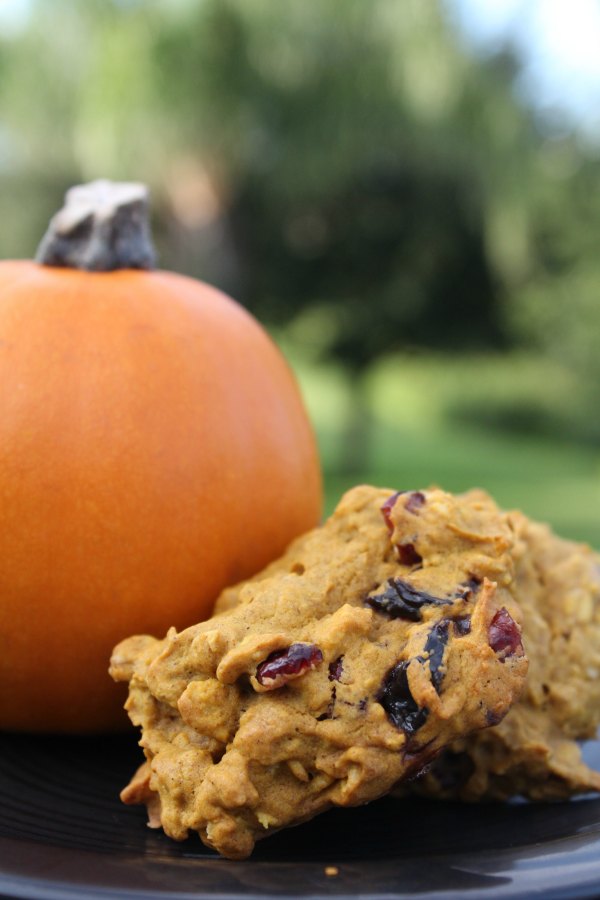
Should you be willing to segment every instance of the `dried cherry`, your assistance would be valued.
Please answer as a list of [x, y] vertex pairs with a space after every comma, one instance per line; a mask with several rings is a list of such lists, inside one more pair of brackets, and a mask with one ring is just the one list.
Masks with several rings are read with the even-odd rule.
[[328, 677], [329, 681], [341, 681], [341, 677], [343, 673], [343, 655], [330, 663], [328, 668], [329, 672]]
[[499, 713], [492, 710], [486, 710], [486, 721], [488, 726], [494, 726], [498, 724], [503, 719], [505, 715], [505, 710]]
[[331, 719], [334, 717], [334, 713], [336, 698], [337, 691], [335, 685], [331, 689], [331, 694], [329, 702], [327, 706], [326, 711], [317, 717], [317, 721], [322, 721]]
[[407, 582], [399, 578], [395, 579], [390, 578], [383, 593], [369, 597], [365, 600], [375, 611], [383, 613], [392, 619], [401, 618], [416, 622], [422, 620], [421, 607], [425, 605], [451, 605], [453, 600], [435, 597], [423, 591], [419, 591]]
[[470, 599], [471, 595], [476, 594], [481, 585], [481, 580], [475, 576], [471, 576], [468, 580], [462, 583], [458, 588], [456, 592], [456, 596], [465, 599]]
[[407, 669], [411, 661], [401, 661], [389, 670], [375, 699], [383, 706], [391, 722], [408, 735], [414, 734], [425, 722], [429, 713], [428, 709], [419, 707], [412, 696], [408, 682]]
[[442, 619], [433, 626], [427, 638], [424, 648], [425, 653], [428, 653], [428, 658], [431, 675], [431, 680], [437, 692], [439, 695], [444, 673], [441, 669], [442, 665], [445, 648], [448, 642], [450, 619]]
[[459, 636], [464, 636], [470, 633], [471, 629], [471, 615], [467, 615], [458, 617], [452, 620], [454, 624], [455, 633]]
[[[400, 728], [408, 735], [414, 734], [426, 721], [429, 711], [426, 707], [419, 707], [410, 691], [407, 672], [411, 660], [398, 663], [386, 674], [383, 684], [376, 696], [376, 700], [383, 706], [393, 724]], [[442, 619], [433, 626], [428, 635], [424, 648], [429, 666], [432, 682], [437, 693], [439, 694], [444, 674], [442, 668], [444, 652], [449, 638], [450, 619]], [[420, 656], [416, 658], [421, 664], [427, 660]]]

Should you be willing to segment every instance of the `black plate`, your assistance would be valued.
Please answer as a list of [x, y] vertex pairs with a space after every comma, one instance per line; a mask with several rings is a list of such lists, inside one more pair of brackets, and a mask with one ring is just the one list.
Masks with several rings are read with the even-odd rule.
[[[532, 896], [582, 898], [600, 895], [600, 799], [590, 798], [550, 805], [516, 804], [468, 806], [422, 801], [398, 801], [387, 798], [357, 810], [334, 810], [305, 825], [279, 833], [259, 844], [251, 861], [235, 862], [219, 859], [194, 837], [179, 845], [145, 826], [144, 810], [120, 805], [117, 793], [141, 759], [133, 736], [98, 739], [36, 738], [0, 734], [0, 896], [47, 900], [95, 898], [213, 898], [353, 896], [415, 898], [511, 898]], [[600, 767], [600, 744], [594, 741], [585, 749], [589, 763]], [[329, 866], [337, 867], [337, 874], [326, 874]]]

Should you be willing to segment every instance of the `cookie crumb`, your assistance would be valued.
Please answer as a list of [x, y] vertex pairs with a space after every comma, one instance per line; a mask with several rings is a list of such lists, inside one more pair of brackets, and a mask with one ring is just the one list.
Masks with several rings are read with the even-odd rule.
[[336, 866], [326, 866], [324, 870], [325, 875], [329, 877], [333, 876], [337, 876], [339, 873], [339, 868]]

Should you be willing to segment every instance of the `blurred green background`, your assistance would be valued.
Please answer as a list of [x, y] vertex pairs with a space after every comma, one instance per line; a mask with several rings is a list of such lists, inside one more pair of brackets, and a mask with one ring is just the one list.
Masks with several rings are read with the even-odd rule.
[[[456, 0], [82, 0], [0, 0], [0, 256], [31, 257], [48, 221], [70, 184], [99, 177], [147, 181], [152, 188], [154, 228], [162, 266], [205, 279], [228, 291], [257, 315], [284, 349], [299, 378], [317, 431], [330, 510], [342, 490], [362, 479], [401, 490], [436, 483], [454, 491], [478, 485], [491, 491], [501, 503], [550, 522], [563, 534], [600, 545], [600, 353], [600, 137], [590, 85], [598, 72], [586, 71], [582, 34], [599, 46], [600, 21], [580, 20], [580, 36], [554, 22], [558, 45], [540, 46], [539, 1], [475, 4]], [[577, 61], [566, 82], [551, 53]], [[563, 3], [572, 21], [578, 10]]]

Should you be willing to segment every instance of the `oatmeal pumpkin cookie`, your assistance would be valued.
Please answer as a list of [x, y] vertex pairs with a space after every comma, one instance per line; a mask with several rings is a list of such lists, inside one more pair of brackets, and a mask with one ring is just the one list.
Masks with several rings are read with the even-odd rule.
[[414, 784], [419, 791], [427, 794], [464, 799], [505, 799], [513, 795], [523, 795], [532, 799], [562, 799], [574, 794], [600, 790], [600, 774], [592, 770], [583, 762], [577, 740], [595, 737], [600, 720], [600, 558], [589, 547], [557, 538], [547, 526], [533, 522], [520, 513], [514, 512], [508, 515], [508, 524], [514, 536], [511, 552], [515, 566], [516, 595], [523, 614], [523, 638], [530, 662], [525, 689], [520, 700], [497, 727], [460, 740], [437, 758], [429, 774]]
[[282, 827], [303, 821], [334, 805], [363, 804], [389, 791], [396, 782], [416, 774], [443, 746], [502, 719], [522, 689], [527, 667], [517, 623], [521, 614], [513, 596], [513, 532], [506, 517], [485, 497], [455, 498], [439, 490], [395, 494], [361, 486], [348, 493], [326, 524], [294, 542], [286, 554], [260, 575], [222, 596], [217, 617], [160, 641], [147, 637], [128, 638], [115, 649], [111, 666], [113, 678], [130, 681], [127, 709], [133, 722], [141, 727], [146, 763], [123, 793], [124, 802], [147, 802], [151, 821], [177, 840], [196, 830], [207, 845], [232, 858], [246, 858], [257, 840]]

